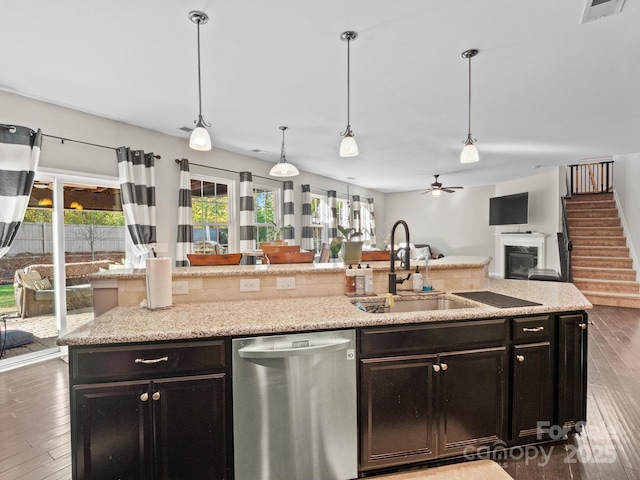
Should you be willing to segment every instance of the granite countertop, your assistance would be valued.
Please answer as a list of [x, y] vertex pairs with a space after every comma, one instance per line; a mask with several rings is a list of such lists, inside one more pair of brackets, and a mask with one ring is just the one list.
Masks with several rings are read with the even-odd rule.
[[[342, 261], [333, 263], [311, 263], [289, 264], [257, 265], [209, 266], [185, 267], [174, 267], [172, 271], [172, 278], [208, 277], [254, 275], [263, 275], [305, 273], [334, 273], [345, 269], [345, 265]], [[453, 269], [460, 268], [481, 267], [489, 264], [493, 258], [484, 256], [451, 256], [429, 261], [430, 269]], [[127, 269], [123, 268], [96, 273], [88, 276], [91, 281], [104, 280], [114, 280], [141, 279], [145, 277], [145, 269]], [[366, 262], [375, 270], [389, 270], [389, 261]], [[424, 260], [412, 260], [410, 265], [424, 267]], [[397, 269], [400, 262], [396, 262]]]
[[455, 298], [467, 303], [469, 308], [448, 310], [376, 314], [363, 312], [351, 303], [352, 298], [345, 296], [317, 297], [179, 304], [167, 309], [152, 311], [139, 307], [116, 307], [76, 330], [69, 333], [58, 340], [58, 345], [88, 345], [250, 335], [402, 324], [422, 323], [462, 319], [473, 319], [528, 315], [542, 313], [585, 310], [592, 307], [587, 299], [571, 283], [491, 279], [489, 291], [543, 304], [539, 306], [511, 308], [498, 308], [457, 297]]

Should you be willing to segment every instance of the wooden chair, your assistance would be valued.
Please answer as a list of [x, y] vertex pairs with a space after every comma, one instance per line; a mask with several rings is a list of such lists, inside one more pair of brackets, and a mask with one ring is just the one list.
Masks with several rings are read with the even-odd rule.
[[262, 251], [267, 254], [272, 253], [300, 253], [300, 245], [265, 245], [262, 242], [261, 247]]
[[191, 266], [205, 266], [228, 265], [239, 265], [242, 258], [242, 253], [231, 253], [229, 254], [187, 254], [188, 259]]
[[305, 252], [267, 253], [265, 251], [265, 256], [269, 264], [277, 264], [300, 263], [312, 263], [314, 258], [315, 252], [311, 251], [303, 251]]

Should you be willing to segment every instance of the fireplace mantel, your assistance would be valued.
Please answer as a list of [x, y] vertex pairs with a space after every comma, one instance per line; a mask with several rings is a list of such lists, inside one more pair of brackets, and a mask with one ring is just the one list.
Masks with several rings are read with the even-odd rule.
[[537, 268], [545, 268], [545, 239], [546, 235], [542, 233], [517, 234], [506, 234], [502, 233], [497, 235], [499, 239], [499, 244], [496, 259], [496, 268], [495, 275], [504, 279], [505, 267], [505, 246], [537, 247], [538, 251], [538, 261]]

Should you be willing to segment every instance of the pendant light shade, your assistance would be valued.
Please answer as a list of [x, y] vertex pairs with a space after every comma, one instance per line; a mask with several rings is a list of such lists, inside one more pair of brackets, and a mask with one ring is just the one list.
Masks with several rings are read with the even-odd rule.
[[357, 144], [352, 133], [349, 129], [345, 134], [340, 146], [340, 157], [352, 157], [358, 155], [358, 149]]
[[212, 125], [206, 123], [203, 118], [202, 111], [201, 78], [200, 49], [200, 25], [208, 22], [208, 16], [203, 11], [190, 11], [189, 16], [190, 20], [197, 25], [197, 47], [198, 69], [198, 86], [199, 112], [198, 119], [193, 123], [196, 123], [196, 128], [192, 131], [189, 144], [190, 148], [200, 151], [207, 151], [211, 150], [211, 139], [209, 134], [205, 127], [209, 127]]
[[463, 51], [462, 57], [469, 60], [469, 84], [468, 107], [468, 133], [466, 141], [462, 142], [466, 145], [461, 152], [460, 163], [473, 163], [479, 161], [479, 154], [475, 144], [476, 139], [473, 139], [470, 131], [471, 117], [471, 59], [478, 54], [478, 50], [474, 49]]
[[358, 149], [350, 123], [350, 43], [357, 38], [358, 34], [354, 31], [345, 31], [340, 36], [341, 40], [347, 42], [347, 121], [346, 130], [340, 134], [344, 137], [340, 146], [340, 157], [353, 157], [358, 155]]
[[287, 162], [285, 151], [285, 130], [289, 127], [283, 126], [278, 127], [282, 132], [282, 139], [281, 152], [280, 159], [278, 163], [272, 167], [269, 173], [271, 176], [282, 177], [291, 177], [299, 175], [298, 169], [292, 164]]

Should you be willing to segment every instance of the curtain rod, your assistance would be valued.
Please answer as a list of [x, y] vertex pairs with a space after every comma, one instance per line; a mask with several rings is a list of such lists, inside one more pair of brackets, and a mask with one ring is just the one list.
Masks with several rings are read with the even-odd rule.
[[[65, 141], [72, 142], [92, 146], [106, 149], [117, 150], [118, 147], [112, 147], [93, 143], [82, 141], [76, 140], [48, 134], [42, 133], [43, 136], [60, 140], [63, 145]], [[154, 159], [161, 159], [161, 155], [154, 155]]]
[[[63, 137], [42, 133], [42, 136], [61, 140], [62, 145], [66, 141], [87, 145], [97, 147], [114, 150], [117, 150], [117, 147], [111, 147], [93, 143], [71, 139]], [[0, 126], [8, 129], [10, 133], [15, 133], [18, 128], [14, 125], [0, 124]], [[154, 155], [154, 159], [161, 159], [161, 155]], [[35, 133], [31, 128], [30, 131]]]
[[[189, 166], [190, 165], [206, 168], [214, 169], [231, 173], [239, 174], [240, 172], [222, 168], [201, 164], [189, 162]], [[256, 175], [252, 173], [252, 177], [255, 177], [264, 179], [276, 182], [278, 182], [278, 180], [272, 179], [274, 178], [259, 176], [261, 175]], [[179, 159], [175, 159], [175, 164], [179, 164], [181, 160]]]

